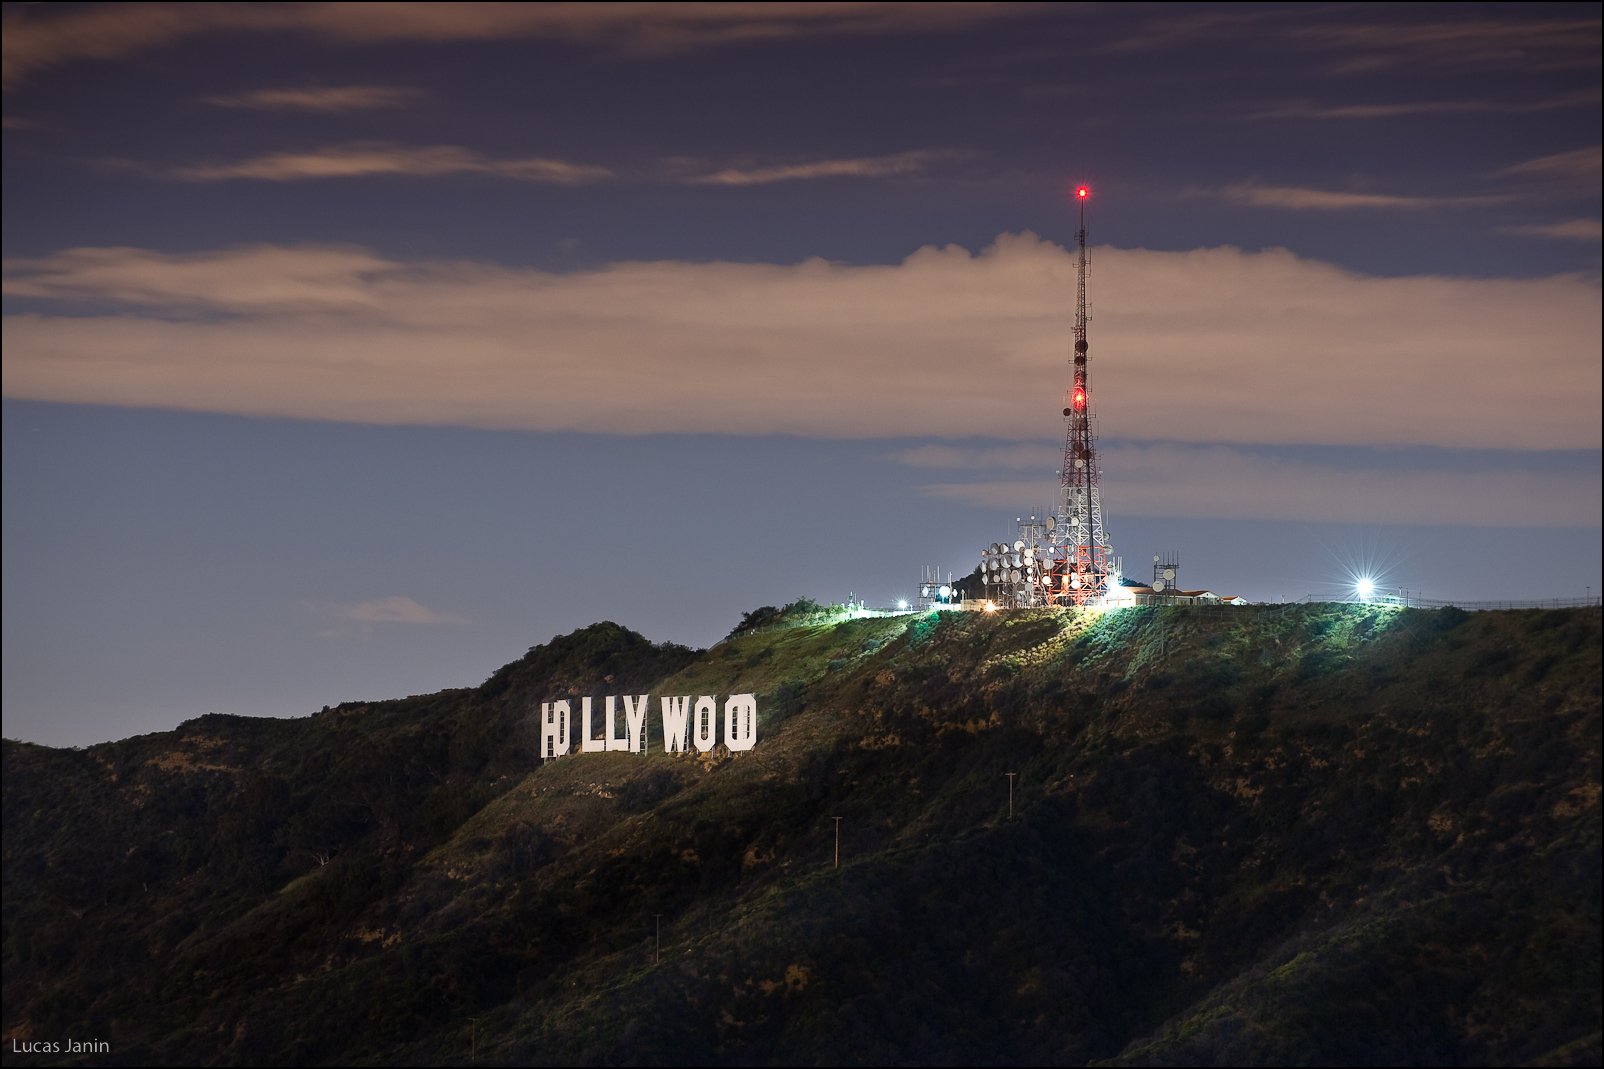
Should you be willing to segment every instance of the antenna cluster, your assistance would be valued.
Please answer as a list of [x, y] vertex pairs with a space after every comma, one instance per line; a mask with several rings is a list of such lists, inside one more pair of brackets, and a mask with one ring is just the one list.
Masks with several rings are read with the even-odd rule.
[[996, 542], [981, 551], [981, 574], [988, 602], [1000, 607], [1027, 607], [1037, 605], [1101, 605], [1110, 589], [1119, 583], [1119, 568], [1104, 526], [1089, 371], [1087, 279], [1089, 270], [1085, 208], [1091, 191], [1083, 184], [1074, 190], [1078, 208], [1076, 305], [1070, 358], [1071, 380], [1063, 411], [1066, 428], [1058, 507], [1043, 517], [1018, 518], [1018, 536], [1011, 542]]

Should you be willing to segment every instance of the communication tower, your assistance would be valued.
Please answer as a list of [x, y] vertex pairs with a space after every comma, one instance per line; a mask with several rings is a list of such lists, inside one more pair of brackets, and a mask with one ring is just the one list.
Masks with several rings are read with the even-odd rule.
[[1088, 371], [1089, 359], [1087, 287], [1088, 267], [1085, 209], [1090, 190], [1083, 185], [1074, 190], [1078, 204], [1076, 309], [1071, 357], [1072, 381], [1063, 412], [1067, 424], [1061, 478], [1061, 496], [1056, 515], [1047, 517], [1052, 568], [1048, 600], [1056, 604], [1089, 605], [1101, 602], [1112, 583], [1117, 581], [1116, 562], [1104, 527]]

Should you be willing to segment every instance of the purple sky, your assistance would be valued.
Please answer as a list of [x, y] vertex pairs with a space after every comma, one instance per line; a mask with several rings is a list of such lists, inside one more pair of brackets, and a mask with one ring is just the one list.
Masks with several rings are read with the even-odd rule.
[[1109, 535], [1133, 575], [1158, 550], [1181, 555], [1183, 582], [1264, 601], [1340, 592], [1358, 569], [1431, 598], [1566, 598], [1600, 590], [1600, 18], [1594, 5], [458, 5], [6, 5], [4, 33], [4, 734], [73, 745], [165, 728], [207, 711], [300, 716], [325, 704], [475, 684], [530, 645], [606, 617], [661, 639], [708, 645], [762, 603], [911, 596], [924, 564], [967, 574], [980, 549], [1054, 498], [1074, 288], [1072, 185], [1091, 185], [1091, 370]]

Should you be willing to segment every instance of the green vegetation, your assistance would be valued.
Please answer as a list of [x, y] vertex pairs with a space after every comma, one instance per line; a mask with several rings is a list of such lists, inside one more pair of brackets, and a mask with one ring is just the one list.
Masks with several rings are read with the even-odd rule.
[[[1225, 612], [1132, 609], [1099, 617], [1050, 611], [839, 619], [801, 602], [749, 612], [730, 637], [707, 652], [654, 644], [614, 624], [598, 624], [531, 650], [475, 689], [338, 707], [294, 722], [207, 715], [171, 731], [73, 751], [3, 744], [4, 1030], [19, 1039], [104, 1038], [114, 1063], [429, 1064], [486, 1063], [1597, 1064], [1601, 1056], [1600, 612], [1466, 612], [1270, 605]], [[651, 753], [538, 758], [538, 703], [566, 696], [756, 693], [760, 741], [746, 754], [664, 755], [653, 709]], [[841, 817], [841, 868], [832, 867], [835, 816]]]

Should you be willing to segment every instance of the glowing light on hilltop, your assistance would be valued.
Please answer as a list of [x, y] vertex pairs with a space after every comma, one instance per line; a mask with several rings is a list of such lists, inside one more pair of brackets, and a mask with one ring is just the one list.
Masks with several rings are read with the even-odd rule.
[[1370, 604], [1390, 604], [1408, 600], [1398, 594], [1405, 562], [1400, 553], [1371, 536], [1349, 537], [1344, 544], [1324, 544], [1323, 548], [1331, 560], [1331, 570], [1321, 577], [1311, 577], [1314, 584], [1311, 594], [1314, 599], [1336, 602], [1347, 601]]
[[1089, 188], [1083, 185], [1076, 188], [1076, 196], [1080, 199], [1085, 199], [1089, 197]]

